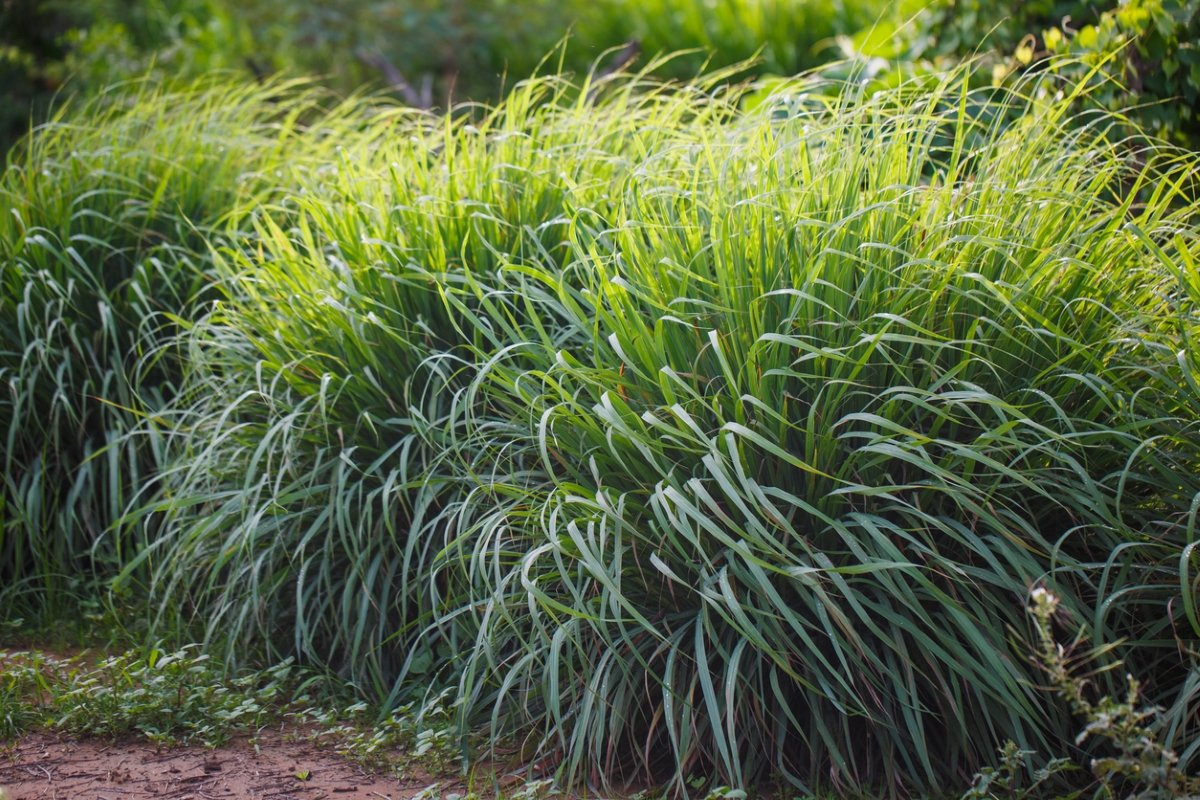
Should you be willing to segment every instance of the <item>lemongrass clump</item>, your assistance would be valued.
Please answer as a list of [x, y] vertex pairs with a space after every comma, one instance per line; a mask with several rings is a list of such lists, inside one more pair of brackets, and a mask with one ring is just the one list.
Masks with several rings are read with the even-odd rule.
[[234, 655], [248, 647], [281, 650], [332, 666], [377, 696], [397, 703], [455, 687], [461, 724], [518, 734], [564, 778], [601, 783], [644, 775], [681, 781], [696, 773], [739, 786], [776, 774], [803, 786], [951, 788], [1009, 738], [1027, 750], [1073, 738], [1068, 710], [1036, 686], [1037, 671], [1008, 643], [1029, 586], [1043, 584], [1105, 644], [1165, 698], [1181, 665], [1173, 635], [1200, 636], [1187, 584], [1197, 478], [1194, 334], [1197, 231], [1188, 193], [1194, 158], [1109, 140], [1105, 120], [1067, 120], [1069, 99], [1021, 98], [1026, 113], [1002, 127], [1012, 96], [970, 93], [956, 74], [942, 82], [821, 105], [797, 86], [746, 114], [718, 83], [666, 89], [632, 81], [612, 88], [595, 104], [557, 79], [529, 84], [482, 117], [396, 119], [386, 135], [345, 136], [338, 158], [297, 176], [298, 192], [255, 213], [252, 233], [233, 240], [216, 261], [227, 296], [187, 337], [188, 388], [173, 414], [153, 590], [165, 607], [196, 615]]

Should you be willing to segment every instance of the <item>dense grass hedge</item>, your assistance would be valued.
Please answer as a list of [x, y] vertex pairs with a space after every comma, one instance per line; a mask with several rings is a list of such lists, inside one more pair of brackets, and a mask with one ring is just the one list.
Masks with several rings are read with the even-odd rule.
[[[108, 369], [137, 377], [133, 331], [151, 330], [170, 367], [169, 393], [135, 380], [130, 424], [110, 435], [132, 453], [108, 473], [125, 494], [98, 511], [114, 543], [105, 575], [150, 598], [159, 630], [199, 629], [233, 661], [290, 654], [329, 667], [388, 705], [452, 693], [462, 728], [516, 736], [570, 779], [600, 784], [643, 776], [682, 782], [695, 773], [735, 786], [776, 776], [806, 787], [952, 791], [1006, 739], [1047, 754], [1074, 747], [1075, 726], [1023, 655], [1024, 600], [1035, 585], [1054, 589], [1065, 624], [1085, 629], [1097, 645], [1098, 669], [1124, 661], [1168, 713], [1168, 735], [1189, 760], [1195, 732], [1191, 648], [1200, 637], [1192, 565], [1200, 461], [1196, 301], [1200, 295], [1193, 155], [1113, 138], [1107, 117], [1071, 118], [1072, 92], [970, 93], [958, 72], [940, 81], [830, 101], [790, 84], [749, 112], [720, 76], [672, 88], [623, 78], [590, 97], [559, 78], [526, 83], [495, 110], [446, 118], [355, 102], [292, 133], [285, 90], [232, 99], [219, 90], [145, 100], [86, 136], [107, 136], [140, 121], [212, 109], [216, 140], [198, 130], [154, 139], [155, 158], [193, 165], [191, 182], [156, 180], [136, 155], [145, 139], [117, 140], [101, 182], [181, 192], [166, 220], [197, 219], [194, 268], [157, 301], [178, 308], [166, 328], [130, 301]], [[82, 558], [93, 540], [47, 516], [40, 523], [6, 522], [5, 539]], [[16, 487], [56, 442], [5, 407], [5, 425], [31, 454], [6, 466]], [[79, 263], [109, 298], [135, 286], [94, 255]], [[29, 232], [2, 262], [10, 284], [35, 280]], [[13, 398], [28, 395], [23, 346], [0, 354]], [[65, 491], [42, 504], [62, 517], [83, 502]], [[72, 455], [59, 464], [63, 488], [91, 462]], [[1025, 110], [1014, 124], [989, 125], [1010, 101]], [[56, 395], [77, 404], [94, 390], [73, 383]], [[49, 162], [36, 148], [11, 182]]]

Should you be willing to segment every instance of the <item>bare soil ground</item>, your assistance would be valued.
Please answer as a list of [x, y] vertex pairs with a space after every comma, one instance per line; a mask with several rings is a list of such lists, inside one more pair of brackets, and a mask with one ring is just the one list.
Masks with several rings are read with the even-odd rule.
[[[304, 742], [265, 732], [259, 739], [259, 752], [244, 739], [236, 739], [227, 746], [214, 750], [197, 747], [158, 748], [142, 740], [113, 743], [89, 739], [79, 740], [32, 733], [0, 751], [0, 785], [7, 789], [9, 800], [62, 800], [77, 798], [104, 800], [139, 800], [164, 797], [173, 800], [210, 800], [232, 798], [255, 800], [406, 800], [439, 779], [419, 773], [402, 780], [366, 772], [335, 753]], [[467, 793], [452, 780], [441, 779], [440, 791]]]

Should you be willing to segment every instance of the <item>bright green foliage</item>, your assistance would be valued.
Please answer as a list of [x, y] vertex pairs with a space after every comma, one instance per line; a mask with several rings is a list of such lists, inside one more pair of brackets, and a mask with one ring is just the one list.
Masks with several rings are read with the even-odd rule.
[[[343, 135], [337, 157], [295, 172], [296, 192], [247, 213], [214, 260], [226, 298], [182, 338], [186, 375], [179, 401], [155, 419], [166, 452], [152, 593], [164, 609], [188, 612], [231, 657], [270, 648], [328, 665], [389, 704], [430, 699], [452, 687], [461, 726], [518, 734], [565, 779], [603, 782], [645, 774], [682, 781], [696, 772], [737, 787], [777, 772], [796, 783], [950, 790], [1007, 738], [1026, 750], [1054, 751], [1075, 732], [1068, 710], [1034, 687], [1037, 672], [1008, 641], [1025, 620], [1013, 599], [1046, 582], [1113, 658], [1126, 658], [1155, 700], [1191, 708], [1175, 637], [1200, 638], [1191, 564], [1200, 469], [1196, 254], [1193, 158], [1110, 139], [1105, 119], [1071, 120], [1072, 96], [968, 93], [959, 75], [825, 106], [786, 87], [747, 114], [718, 78], [675, 91], [620, 80], [595, 104], [557, 78], [526, 84], [498, 109], [476, 118], [389, 117], [388, 134]], [[986, 126], [1009, 103], [1029, 110], [1013, 124]]]
[[1056, 35], [1056, 28], [1043, 32], [1044, 43], [1049, 53], [1069, 53], [1088, 66], [1113, 58], [1107, 70], [1115, 80], [1104, 92], [1108, 107], [1118, 108], [1137, 104], [1143, 107], [1133, 112], [1147, 128], [1162, 136], [1176, 139], [1193, 147], [1200, 143], [1200, 115], [1195, 111], [1200, 104], [1200, 2], [1175, 0], [1133, 0], [1103, 14], [1096, 24], [1084, 26], [1073, 36]]

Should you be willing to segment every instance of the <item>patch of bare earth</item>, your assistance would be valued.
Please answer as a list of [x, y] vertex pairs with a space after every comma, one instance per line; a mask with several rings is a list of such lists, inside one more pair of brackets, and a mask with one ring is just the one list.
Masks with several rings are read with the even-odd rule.
[[[41, 734], [28, 735], [0, 752], [0, 786], [7, 788], [9, 800], [86, 798], [100, 800], [141, 800], [145, 798], [168, 798], [172, 800], [209, 800], [235, 798], [254, 800], [334, 800], [405, 800], [438, 779], [425, 775], [413, 775], [403, 780], [367, 772], [333, 752], [267, 732], [260, 736], [258, 751], [244, 739], [236, 739], [227, 746], [214, 750], [197, 747], [158, 748], [140, 739], [117, 743], [88, 739], [77, 740]], [[441, 779], [441, 791], [455, 791], [456, 783]]]

